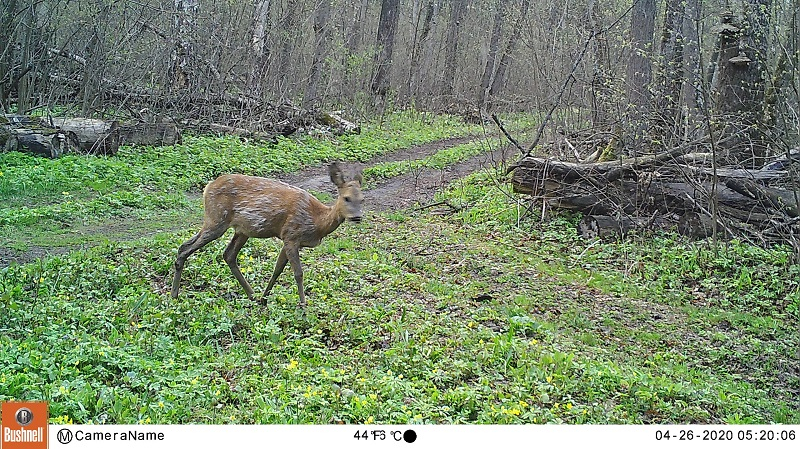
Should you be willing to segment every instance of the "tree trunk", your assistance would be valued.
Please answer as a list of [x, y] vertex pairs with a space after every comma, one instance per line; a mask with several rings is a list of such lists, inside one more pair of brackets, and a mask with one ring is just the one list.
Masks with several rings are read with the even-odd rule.
[[249, 82], [249, 86], [256, 96], [259, 96], [267, 69], [268, 62], [270, 58], [270, 49], [267, 43], [267, 34], [269, 25], [270, 7], [270, 0], [255, 0], [254, 5], [255, 7], [253, 25], [253, 31], [251, 39], [252, 57], [252, 65]]
[[419, 85], [421, 77], [420, 68], [420, 62], [423, 50], [427, 44], [432, 26], [435, 9], [435, 0], [429, 0], [425, 2], [424, 15], [422, 10], [417, 22], [422, 21], [421, 30], [418, 24], [415, 32], [408, 77], [408, 97], [416, 97], [419, 92]]
[[329, 0], [321, 0], [317, 8], [314, 21], [314, 30], [316, 38], [314, 58], [311, 66], [308, 86], [305, 92], [303, 100], [303, 106], [307, 108], [314, 105], [318, 100], [318, 91], [321, 77], [323, 72], [325, 55], [330, 44], [330, 31], [328, 25], [331, 5]]
[[33, 2], [22, 12], [25, 24], [20, 37], [22, 39], [19, 43], [21, 54], [21, 66], [12, 84], [16, 84], [17, 98], [17, 110], [21, 113], [25, 113], [34, 106], [34, 69], [37, 64], [36, 59], [36, 48], [38, 31], [37, 18], [36, 3]]
[[361, 93], [371, 85], [372, 79], [363, 75], [368, 67], [362, 58], [363, 54], [362, 46], [365, 41], [364, 30], [364, 24], [366, 20], [369, 7], [369, 0], [362, 0], [353, 6], [352, 21], [345, 31], [345, 35], [342, 38], [345, 43], [346, 51], [341, 54], [341, 64], [344, 69], [344, 78], [342, 92], [349, 97], [349, 101], [355, 102], [360, 92]]
[[683, 25], [684, 51], [684, 81], [681, 96], [684, 100], [685, 109], [683, 141], [690, 141], [708, 133], [702, 117], [706, 108], [703, 92], [705, 88], [702, 81], [700, 44], [701, 10], [702, 6], [700, 0], [686, 0]]
[[592, 119], [594, 127], [602, 129], [607, 129], [611, 127], [613, 111], [612, 81], [609, 54], [609, 46], [606, 34], [601, 32], [603, 28], [603, 21], [599, 4], [600, 0], [591, 0], [588, 13], [590, 31], [594, 36], [594, 74], [592, 82]]
[[520, 37], [523, 26], [526, 19], [530, 3], [530, 0], [522, 0], [518, 17], [514, 24], [512, 33], [502, 54], [493, 78], [490, 81], [489, 96], [489, 101], [498, 97], [506, 82], [506, 74], [511, 62], [511, 56]]
[[392, 62], [395, 37], [399, 14], [399, 0], [382, 0], [382, 4], [377, 33], [377, 44], [380, 49], [376, 63], [376, 73], [371, 86], [372, 91], [378, 101], [382, 105], [389, 90], [390, 86], [389, 78], [393, 60]]
[[[102, 76], [101, 72], [102, 60], [100, 39], [98, 30], [96, 25], [93, 25], [90, 39], [86, 46], [86, 62], [83, 67], [83, 77], [81, 87], [82, 104], [81, 111], [81, 115], [88, 117], [94, 113], [101, 93]], [[95, 19], [100, 19], [96, 15]]]
[[200, 4], [199, 0], [174, 0], [174, 19], [173, 23], [175, 40], [175, 45], [172, 56], [172, 63], [170, 71], [173, 90], [181, 90], [190, 86], [197, 81], [192, 78], [190, 63], [190, 59], [192, 51], [192, 35], [196, 32], [195, 27], [195, 23]]
[[441, 94], [450, 97], [454, 94], [454, 87], [456, 68], [456, 63], [459, 59], [458, 48], [459, 32], [466, 7], [467, 0], [451, 0], [450, 20], [448, 24], [444, 50], [445, 58]]
[[712, 88], [717, 137], [725, 140], [717, 156], [719, 163], [755, 167], [762, 166], [766, 156], [766, 138], [763, 129], [766, 70], [767, 38], [771, 0], [748, 0], [744, 21], [737, 20], [732, 12], [723, 13], [722, 24], [714, 28], [718, 35], [716, 71], [714, 75]]
[[491, 107], [489, 104], [489, 91], [491, 87], [491, 81], [497, 70], [497, 53], [499, 49], [502, 32], [502, 25], [504, 21], [505, 11], [505, 2], [501, 0], [495, 3], [495, 13], [486, 64], [483, 72], [480, 90], [480, 101], [482, 112], [489, 114]]
[[14, 18], [17, 12], [17, 0], [9, 0], [2, 3], [0, 7], [0, 112], [4, 113], [8, 113], [10, 106], [8, 102], [8, 97], [11, 90], [13, 88], [12, 83], [14, 77], [11, 69], [13, 65], [13, 42], [15, 31], [14, 22]]
[[346, 47], [349, 55], [354, 55], [359, 52], [363, 41], [363, 25], [366, 20], [366, 16], [369, 5], [369, 0], [362, 0], [359, 6], [354, 9], [352, 22], [345, 40], [346, 40]]
[[634, 3], [631, 15], [631, 52], [627, 65], [627, 98], [630, 105], [630, 113], [626, 121], [625, 149], [628, 156], [636, 156], [642, 151], [647, 138], [649, 125], [647, 120], [651, 106], [651, 97], [650, 90], [652, 79], [653, 35], [654, 37], [656, 11], [655, 0], [641, 0]]
[[682, 124], [680, 105], [680, 97], [684, 76], [683, 47], [684, 43], [683, 30], [685, 7], [685, 0], [667, 0], [666, 5], [665, 17], [661, 40], [658, 77], [656, 85], [656, 110], [658, 114], [654, 129], [655, 139], [670, 146], [674, 144], [676, 139], [682, 135], [680, 131]]
[[290, 65], [292, 53], [296, 48], [297, 24], [296, 16], [298, 7], [297, 0], [287, 0], [287, 5], [281, 20], [281, 34], [284, 38], [282, 43], [279, 62], [276, 77], [278, 81], [278, 91], [281, 99], [288, 97], [290, 88], [295, 85], [294, 81], [290, 72]]

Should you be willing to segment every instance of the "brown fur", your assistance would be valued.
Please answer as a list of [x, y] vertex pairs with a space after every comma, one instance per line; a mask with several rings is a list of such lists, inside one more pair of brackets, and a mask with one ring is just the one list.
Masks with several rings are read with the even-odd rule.
[[304, 307], [306, 302], [303, 287], [303, 273], [298, 251], [304, 247], [316, 247], [323, 238], [332, 232], [346, 219], [360, 221], [362, 213], [361, 173], [357, 173], [351, 181], [345, 181], [343, 173], [337, 164], [333, 163], [329, 168], [331, 180], [337, 187], [339, 194], [335, 203], [331, 206], [325, 205], [303, 189], [270, 179], [235, 174], [223, 175], [208, 184], [204, 190], [204, 219], [202, 229], [179, 248], [172, 288], [172, 298], [178, 297], [181, 275], [187, 258], [196, 251], [224, 234], [228, 228], [234, 228], [234, 235], [223, 255], [233, 274], [252, 301], [254, 294], [253, 289], [240, 272], [237, 261], [238, 253], [249, 238], [266, 238], [277, 237], [284, 242], [275, 269], [262, 299], [263, 303], [287, 263], [291, 265], [298, 288], [300, 306]]

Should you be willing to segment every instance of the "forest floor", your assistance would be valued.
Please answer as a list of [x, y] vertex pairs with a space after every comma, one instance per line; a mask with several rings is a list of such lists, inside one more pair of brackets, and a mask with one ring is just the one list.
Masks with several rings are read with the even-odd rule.
[[[800, 423], [800, 270], [788, 248], [763, 249], [738, 242], [689, 242], [672, 232], [629, 236], [623, 241], [588, 241], [576, 235], [577, 216], [529, 213], [530, 199], [514, 194], [498, 172], [518, 155], [498, 136], [451, 118], [397, 113], [382, 124], [367, 126], [360, 136], [288, 139], [271, 145], [225, 137], [191, 136], [172, 148], [126, 148], [115, 157], [68, 156], [51, 161], [10, 153], [0, 154], [0, 338], [0, 400], [48, 400], [53, 423], [159, 424], [296, 423], [338, 424], [547, 423], [568, 424], [717, 423], [739, 424]], [[277, 178], [304, 188], [328, 204], [335, 195], [324, 161], [343, 160], [345, 169], [364, 168], [365, 216], [360, 224], [347, 223], [315, 247], [301, 253], [308, 304], [304, 314], [298, 311], [296, 286], [290, 272], [282, 274], [264, 305], [248, 300], [222, 258], [225, 236], [189, 258], [177, 300], [170, 296], [176, 249], [201, 226], [203, 185], [221, 173], [236, 172]], [[240, 267], [259, 295], [270, 278], [281, 243], [274, 239], [250, 239], [240, 253]], [[516, 129], [534, 129], [521, 118]]]
[[[13, 263], [25, 264], [49, 255], [62, 254], [75, 250], [110, 241], [123, 241], [137, 239], [160, 232], [170, 232], [185, 229], [188, 223], [194, 228], [202, 225], [202, 206], [187, 217], [177, 217], [174, 213], [151, 214], [144, 218], [132, 216], [118, 217], [87, 225], [72, 226], [49, 233], [37, 229], [32, 231], [27, 242], [23, 233], [13, 242], [9, 239], [0, 242], [0, 268]], [[442, 191], [451, 181], [485, 168], [496, 167], [515, 155], [510, 147], [506, 146], [494, 151], [483, 153], [441, 168], [422, 168], [381, 180], [365, 189], [366, 202], [365, 209], [376, 211], [398, 210], [415, 205], [426, 205], [433, 201], [435, 194]], [[382, 163], [421, 160], [443, 150], [476, 141], [478, 136], [462, 136], [442, 139], [374, 157], [363, 163], [349, 165], [370, 168]], [[327, 174], [327, 165], [314, 165], [292, 173], [280, 174], [274, 178], [316, 193], [323, 192], [335, 196], [336, 190]], [[187, 193], [187, 199], [196, 203], [202, 195], [198, 192]], [[34, 242], [47, 242], [40, 245]]]

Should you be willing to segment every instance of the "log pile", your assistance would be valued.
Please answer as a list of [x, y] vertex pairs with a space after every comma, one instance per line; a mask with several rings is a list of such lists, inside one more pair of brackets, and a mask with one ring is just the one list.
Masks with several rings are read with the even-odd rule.
[[[127, 144], [151, 146], [172, 145], [182, 141], [181, 133], [174, 120], [150, 117], [145, 112], [139, 119], [128, 121], [107, 120], [86, 118], [53, 118], [13, 115], [0, 116], [0, 151], [20, 151], [55, 159], [67, 153], [114, 155], [118, 150], [120, 145]], [[360, 133], [358, 125], [343, 118], [340, 113], [301, 109], [289, 103], [261, 110], [261, 117], [257, 120], [252, 117], [229, 120], [225, 124], [198, 119], [181, 121], [181, 126], [202, 133], [211, 132], [274, 142], [279, 136], [288, 136], [298, 132], [310, 134], [331, 134], [338, 135]]]
[[512, 166], [513, 173], [511, 181], [515, 192], [530, 195], [545, 202], [551, 208], [581, 212], [583, 216], [577, 231], [586, 238], [620, 236], [635, 230], [674, 229], [691, 238], [704, 238], [714, 234], [719, 237], [737, 238], [756, 243], [786, 243], [800, 249], [800, 148], [774, 159], [758, 170], [708, 167], [708, 155], [686, 152], [697, 145], [687, 145], [660, 153], [605, 162], [579, 163], [527, 155]]
[[[287, 136], [299, 132], [315, 134], [326, 133], [337, 135], [359, 133], [361, 127], [343, 118], [340, 112], [322, 111], [315, 108], [308, 109], [299, 107], [287, 101], [278, 104], [263, 100], [263, 94], [241, 92], [233, 93], [227, 92], [228, 83], [223, 82], [221, 74], [209, 61], [200, 60], [219, 83], [218, 89], [200, 89], [192, 86], [155, 88], [132, 84], [109, 76], [102, 76], [93, 81], [98, 85], [97, 98], [104, 107], [112, 107], [117, 110], [128, 110], [132, 116], [139, 116], [142, 111], [166, 111], [183, 128], [190, 128], [201, 133], [216, 132], [263, 140], [274, 140], [280, 136]], [[67, 62], [74, 69], [63, 72], [54, 72], [49, 75], [51, 81], [64, 89], [65, 95], [78, 93], [85, 89], [86, 82], [85, 75], [88, 62], [83, 56], [57, 48], [52, 48], [47, 51], [53, 57]], [[142, 25], [160, 37], [168, 40], [167, 36], [143, 23]]]
[[[192, 129], [200, 133], [204, 133], [209, 131], [242, 137], [274, 142], [279, 136], [287, 137], [296, 133], [344, 135], [360, 133], [360, 126], [343, 118], [340, 111], [323, 111], [316, 109], [306, 109], [298, 107], [290, 102], [286, 102], [276, 105], [268, 103], [257, 102], [247, 109], [238, 110], [234, 115], [231, 111], [218, 111], [211, 114], [194, 115], [181, 121], [183, 127]], [[219, 109], [220, 105], [208, 104], [208, 109]]]
[[181, 135], [174, 123], [166, 121], [150, 122], [139, 121], [124, 123], [114, 120], [106, 120], [86, 118], [67, 118], [35, 117], [9, 114], [0, 117], [0, 150], [26, 152], [49, 158], [57, 158], [67, 153], [112, 155], [117, 153], [120, 145], [125, 144], [148, 145], [171, 145], [181, 141]]

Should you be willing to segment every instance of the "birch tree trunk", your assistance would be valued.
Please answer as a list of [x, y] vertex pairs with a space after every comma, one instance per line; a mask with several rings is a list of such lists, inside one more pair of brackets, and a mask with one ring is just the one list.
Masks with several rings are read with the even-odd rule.
[[252, 59], [252, 66], [250, 74], [249, 85], [250, 89], [258, 96], [260, 94], [266, 71], [270, 57], [270, 50], [267, 44], [267, 34], [269, 26], [270, 6], [270, 0], [255, 0], [254, 4], [255, 8], [253, 22], [253, 30], [251, 39]]
[[193, 84], [196, 80], [192, 80], [190, 64], [190, 58], [192, 51], [192, 35], [195, 31], [195, 24], [200, 5], [199, 0], [174, 0], [174, 17], [173, 22], [175, 41], [175, 46], [173, 50], [170, 78], [172, 82], [172, 89], [177, 90], [181, 90], [188, 87]]

